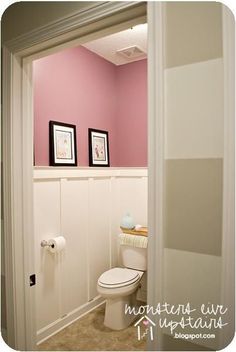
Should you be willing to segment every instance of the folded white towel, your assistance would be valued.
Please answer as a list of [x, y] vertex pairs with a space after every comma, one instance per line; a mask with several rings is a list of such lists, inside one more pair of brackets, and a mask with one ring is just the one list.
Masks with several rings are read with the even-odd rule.
[[121, 245], [126, 245], [141, 248], [147, 248], [148, 240], [149, 239], [145, 236], [140, 236], [128, 234], [121, 233], [119, 236], [120, 244]]

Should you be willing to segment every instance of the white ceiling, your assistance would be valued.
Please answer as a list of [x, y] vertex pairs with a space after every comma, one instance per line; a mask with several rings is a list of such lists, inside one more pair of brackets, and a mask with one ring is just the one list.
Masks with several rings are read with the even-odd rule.
[[[146, 57], [147, 49], [147, 24], [139, 24], [127, 30], [104, 37], [90, 42], [83, 45], [83, 46], [107, 60], [111, 62], [116, 65], [120, 65], [135, 61], [142, 59]], [[136, 46], [145, 53], [139, 57], [135, 56], [131, 57], [125, 57], [120, 53], [116, 51], [128, 48]]]

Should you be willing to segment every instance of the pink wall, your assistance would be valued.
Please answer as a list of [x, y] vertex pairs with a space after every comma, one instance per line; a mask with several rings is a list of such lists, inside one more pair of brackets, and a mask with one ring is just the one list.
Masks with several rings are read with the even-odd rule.
[[147, 60], [142, 60], [117, 67], [117, 97], [119, 102], [117, 105], [116, 116], [117, 126], [117, 135], [118, 137], [116, 145], [118, 152], [116, 160], [116, 166], [125, 166], [129, 167], [140, 166], [140, 167], [147, 166]]
[[[70, 123], [77, 125], [77, 153], [79, 166], [88, 166], [88, 128], [94, 128], [109, 131], [110, 166], [147, 166], [146, 143], [146, 122], [147, 118], [146, 109], [146, 60], [120, 67], [115, 66], [97, 55], [82, 47], [76, 47], [47, 57], [34, 62], [34, 106], [35, 128], [35, 165], [42, 166], [49, 166], [49, 121], [52, 120]], [[142, 144], [141, 151], [137, 154], [137, 138]]]

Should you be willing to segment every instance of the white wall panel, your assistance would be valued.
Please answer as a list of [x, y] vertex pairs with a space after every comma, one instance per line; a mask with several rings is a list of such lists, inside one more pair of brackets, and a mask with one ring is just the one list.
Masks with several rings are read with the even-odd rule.
[[111, 208], [110, 179], [89, 179], [89, 235], [88, 242], [89, 264], [89, 279], [90, 283], [89, 288], [89, 300], [97, 296], [97, 280], [102, 273], [110, 268], [110, 228]]
[[223, 58], [216, 59], [172, 68], [165, 70], [165, 87], [166, 135], [166, 144], [165, 148], [166, 152], [166, 158], [170, 159], [183, 158], [210, 158], [214, 157], [218, 158], [223, 156], [223, 62]]
[[132, 216], [136, 224], [140, 224], [146, 226], [147, 224], [147, 177], [135, 178], [130, 178], [119, 178], [119, 193], [120, 197], [119, 204], [119, 222], [125, 214], [128, 213]]
[[73, 310], [84, 304], [88, 301], [88, 267], [87, 263], [88, 259], [88, 248], [87, 244], [88, 238], [88, 182], [86, 179], [78, 180], [71, 180], [61, 179], [61, 223], [62, 233], [66, 240], [66, 247], [64, 253], [63, 253], [61, 273], [61, 305], [62, 315], [67, 314]]
[[38, 330], [58, 319], [60, 315], [60, 306], [55, 302], [59, 302], [59, 296], [60, 292], [59, 288], [60, 270], [60, 266], [59, 257], [52, 254], [45, 248], [41, 248], [40, 244], [42, 240], [46, 240], [59, 233], [60, 233], [60, 181], [50, 181], [34, 182], [34, 225], [35, 247], [35, 262], [37, 282], [36, 291], [36, 303], [37, 325]]
[[111, 220], [110, 241], [111, 246], [110, 257], [111, 267], [114, 267], [119, 265], [119, 261], [118, 240], [118, 235], [120, 231], [120, 226], [119, 228], [120, 222], [119, 208], [120, 200], [120, 199], [119, 178], [112, 177], [110, 181], [111, 197], [111, 214], [112, 212]]

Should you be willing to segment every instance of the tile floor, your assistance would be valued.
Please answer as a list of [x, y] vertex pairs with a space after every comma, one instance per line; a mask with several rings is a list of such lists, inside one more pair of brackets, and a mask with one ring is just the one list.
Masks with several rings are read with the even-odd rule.
[[103, 325], [105, 305], [102, 305], [78, 320], [58, 333], [39, 345], [38, 348], [39, 351], [146, 351], [146, 341], [143, 339], [139, 341], [137, 337], [137, 329], [132, 325], [124, 330], [118, 331], [114, 331], [108, 328]]

